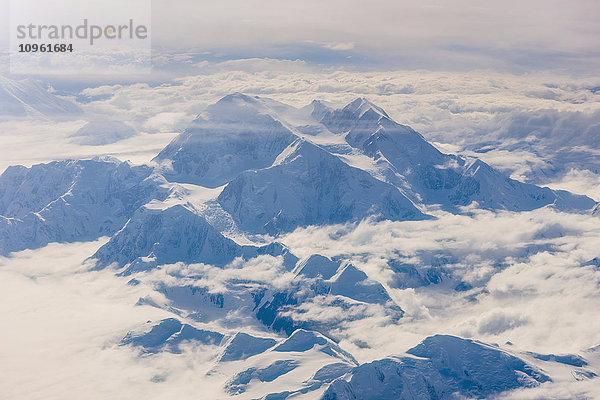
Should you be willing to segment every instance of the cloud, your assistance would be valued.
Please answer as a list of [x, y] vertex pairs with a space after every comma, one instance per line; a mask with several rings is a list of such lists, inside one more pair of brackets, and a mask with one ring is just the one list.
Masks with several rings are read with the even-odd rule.
[[[490, 3], [484, 4], [466, 0], [455, 0], [450, 2], [380, 1], [373, 3], [335, 0], [325, 3], [312, 0], [282, 5], [268, 0], [249, 2], [230, 0], [223, 3], [180, 2], [177, 7], [163, 1], [153, 3], [153, 41], [157, 47], [215, 53], [230, 57], [241, 53], [248, 57], [266, 57], [279, 58], [295, 47], [297, 55], [303, 52], [301, 44], [308, 42], [321, 43], [336, 51], [351, 51], [354, 58], [371, 60], [370, 65], [410, 68], [474, 69], [478, 68], [541, 69], [566, 67], [572, 70], [577, 64], [590, 73], [598, 62], [598, 53], [593, 39], [598, 33], [598, 27], [591, 15], [598, 15], [598, 5], [590, 0], [567, 5], [557, 2], [550, 3], [539, 1]], [[309, 61], [311, 53], [304, 53]], [[586, 65], [574, 60], [587, 61]]]
[[63, 122], [52, 122], [27, 118], [0, 122], [0, 140], [2, 144], [0, 151], [0, 171], [11, 165], [30, 165], [64, 159], [83, 158], [88, 158], [98, 155], [111, 155], [123, 160], [129, 160], [135, 163], [147, 163], [165, 146], [174, 138], [177, 132], [149, 133], [142, 131], [133, 137], [110, 144], [98, 146], [90, 146], [73, 143], [71, 136], [87, 122], [83, 120], [79, 120]]
[[[137, 353], [115, 344], [129, 330], [143, 324], [148, 320], [157, 320], [171, 315], [157, 308], [133, 306], [145, 289], [126, 285], [126, 279], [116, 277], [110, 271], [88, 272], [80, 261], [102, 244], [101, 240], [96, 242], [68, 244], [52, 244], [41, 250], [19, 252], [9, 259], [0, 259], [0, 286], [4, 300], [0, 306], [2, 353], [0, 391], [8, 398], [32, 399], [53, 398], [83, 398], [92, 399], [144, 397], [148, 398], [191, 397], [192, 392], [214, 393], [219, 390], [212, 381], [204, 381], [202, 377], [211, 354], [190, 349], [188, 357], [165, 354], [155, 357], [139, 358]], [[157, 376], [165, 377], [165, 382], [156, 385], [151, 382]]]
[[[593, 266], [581, 266], [598, 254], [596, 244], [600, 237], [596, 217], [555, 212], [548, 208], [530, 212], [512, 213], [476, 212], [469, 216], [440, 214], [436, 220], [418, 222], [364, 222], [357, 225], [341, 225], [324, 228], [299, 229], [282, 239], [294, 253], [303, 256], [313, 252], [349, 260], [368, 273], [369, 277], [385, 284], [391, 296], [407, 313], [395, 326], [373, 327], [357, 321], [348, 324], [338, 335], [350, 343], [367, 343], [369, 347], [360, 347], [354, 350], [359, 357], [379, 356], [404, 350], [415, 341], [415, 336], [445, 333], [476, 338], [490, 342], [503, 343], [510, 340], [521, 348], [543, 352], [577, 352], [600, 342], [594, 311], [600, 304], [597, 288], [600, 283], [600, 270]], [[401, 290], [392, 287], [390, 270], [385, 261], [403, 256], [419, 268], [430, 266], [431, 255], [445, 255], [451, 262], [442, 266], [449, 274], [440, 284]], [[452, 290], [458, 282], [467, 282], [474, 288], [463, 293]]]
[[186, 126], [183, 122], [190, 119], [190, 115], [180, 112], [161, 112], [149, 118], [143, 125], [144, 129], [150, 132], [180, 132], [184, 130]]
[[[427, 336], [438, 333], [461, 335], [493, 343], [512, 342], [516, 352], [521, 349], [553, 354], [576, 353], [600, 343], [600, 327], [595, 314], [600, 304], [600, 269], [586, 262], [597, 256], [600, 233], [597, 218], [542, 209], [523, 213], [479, 211], [472, 209], [468, 215], [437, 214], [437, 220], [414, 222], [373, 222], [301, 229], [281, 238], [299, 256], [318, 253], [352, 261], [372, 278], [385, 284], [391, 296], [407, 313], [395, 324], [379, 305], [357, 306], [342, 310], [348, 314], [368, 317], [346, 321], [330, 333], [362, 362], [402, 353]], [[42, 249], [23, 251], [0, 261], [0, 290], [7, 300], [0, 304], [0, 317], [4, 321], [0, 340], [11, 345], [2, 350], [2, 392], [16, 398], [63, 397], [68, 392], [79, 398], [128, 398], [143, 395], [148, 398], [194, 397], [199, 391], [218, 398], [226, 376], [208, 375], [217, 350], [191, 346], [178, 355], [169, 354], [141, 357], [133, 350], [115, 345], [126, 332], [151, 320], [155, 321], [173, 315], [164, 310], [148, 306], [133, 306], [139, 298], [148, 296], [165, 304], [177, 300], [155, 291], [158, 285], [189, 285], [207, 289], [212, 293], [224, 293], [226, 283], [235, 282], [244, 286], [253, 281], [285, 289], [293, 275], [283, 271], [280, 257], [261, 256], [247, 263], [237, 260], [224, 269], [201, 264], [164, 266], [140, 277], [141, 283], [135, 286], [127, 285], [128, 277], [117, 277], [110, 271], [90, 271], [81, 262], [105, 242], [104, 238], [90, 243], [52, 244]], [[396, 289], [389, 286], [392, 275], [387, 265], [388, 259], [401, 257], [420, 267], [428, 266], [439, 254], [449, 261], [442, 266], [450, 272], [440, 284], [407, 289]], [[254, 332], [262, 328], [240, 301], [220, 319], [198, 324], [202, 327], [228, 333], [241, 329]], [[292, 311], [295, 317], [329, 322], [336, 319], [342, 311], [324, 297], [315, 297], [312, 302]], [[573, 393], [588, 393], [591, 389], [584, 382], [568, 388]], [[454, 291], [456, 282], [467, 282], [474, 287], [464, 292]], [[554, 394], [567, 390], [561, 386], [535, 393]], [[235, 298], [245, 292], [228, 292]]]
[[548, 188], [566, 190], [575, 193], [583, 194], [583, 192], [597, 201], [600, 201], [600, 175], [587, 170], [570, 169], [565, 175], [557, 179], [547, 183]]
[[[481, 4], [467, 1], [439, 2], [300, 2], [283, 5], [265, 0], [210, 3], [185, 1], [174, 7], [172, 2], [155, 1], [153, 34], [156, 72], [144, 82], [94, 85], [86, 77], [80, 98], [86, 98], [85, 120], [61, 121], [14, 119], [0, 123], [0, 170], [11, 164], [28, 164], [56, 159], [109, 154], [146, 163], [210, 103], [236, 90], [303, 106], [317, 97], [341, 105], [361, 95], [380, 105], [397, 121], [415, 128], [443, 149], [475, 155], [520, 179], [532, 180], [598, 197], [597, 130], [600, 108], [599, 79], [591, 74], [600, 64], [597, 48], [599, 2], [591, 1], [563, 4], [538, 1]], [[515, 348], [554, 353], [577, 352], [599, 343], [600, 272], [596, 266], [581, 266], [598, 255], [600, 231], [596, 217], [558, 213], [548, 208], [524, 213], [490, 212], [471, 209], [460, 215], [437, 213], [437, 220], [416, 222], [375, 222], [300, 229], [282, 238], [297, 256], [317, 253], [350, 260], [383, 285], [407, 314], [395, 325], [378, 306], [356, 307], [349, 311], [369, 318], [347, 321], [333, 333], [362, 363], [407, 350], [428, 335], [445, 332], [498, 343], [513, 342]], [[206, 378], [215, 350], [190, 346], [182, 355], [161, 354], [142, 358], [133, 350], [115, 346], [127, 330], [172, 314], [154, 307], [133, 307], [138, 298], [148, 296], [166, 303], [172, 301], [154, 290], [158, 284], [192, 285], [222, 294], [228, 282], [252, 278], [258, 282], [285, 289], [293, 277], [281, 269], [281, 259], [263, 256], [245, 264], [237, 261], [225, 269], [204, 265], [169, 265], [152, 272], [135, 288], [109, 271], [89, 272], [80, 262], [100, 246], [101, 242], [53, 245], [0, 260], [0, 291], [5, 296], [0, 305], [0, 341], [12, 344], [2, 349], [0, 392], [15, 398], [65, 397], [66, 392], [77, 398], [194, 398], [200, 393], [218, 398], [223, 377]], [[94, 149], [69, 143], [67, 138], [89, 119], [107, 118], [126, 121], [140, 133], [134, 138]], [[438, 255], [448, 259], [442, 284], [404, 289], [393, 288], [388, 260], [397, 258], [421, 268], [430, 267]], [[521, 394], [523, 398], [574, 397], [594, 393], [590, 382], [572, 382], [569, 377]], [[235, 310], [211, 327], [225, 330], [260, 329], [247, 309]], [[342, 311], [318, 297], [296, 316], [329, 321]], [[460, 281], [473, 286], [463, 293], [453, 290]], [[62, 89], [75, 87], [65, 76]]]
[[512, 314], [508, 313], [503, 310], [492, 310], [481, 315], [478, 322], [478, 333], [484, 335], [491, 334], [496, 335], [515, 328], [528, 322], [524, 318], [517, 314]]
[[286, 289], [295, 275], [285, 269], [282, 256], [276, 257], [268, 255], [262, 255], [245, 261], [239, 257], [223, 268], [202, 264], [186, 264], [180, 263], [164, 266], [145, 275], [144, 281], [149, 284], [160, 284], [201, 287], [208, 288], [211, 293], [222, 293], [228, 290], [227, 285], [230, 282], [249, 281], [247, 282], [268, 284], [277, 289]]

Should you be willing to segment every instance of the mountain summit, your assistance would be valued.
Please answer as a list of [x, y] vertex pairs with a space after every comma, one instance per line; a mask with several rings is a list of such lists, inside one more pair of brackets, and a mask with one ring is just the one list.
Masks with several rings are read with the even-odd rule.
[[[480, 208], [516, 211], [530, 210], [550, 205], [562, 210], [575, 211], [590, 210], [595, 203], [589, 198], [520, 182], [510, 178], [478, 159], [442, 153], [412, 128], [395, 122], [383, 109], [363, 98], [359, 98], [338, 109], [316, 100], [306, 107], [298, 109], [273, 100], [236, 93], [226, 96], [211, 106], [155, 158], [163, 175], [173, 182], [192, 183], [212, 188], [228, 184], [220, 199], [225, 208], [234, 213], [244, 208], [243, 202], [260, 201], [260, 212], [244, 214], [244, 220], [258, 218], [250, 230], [260, 230], [256, 224], [268, 224], [274, 216], [281, 221], [275, 230], [288, 230], [297, 225], [316, 223], [333, 223], [364, 216], [359, 210], [367, 205], [348, 206], [354, 210], [334, 218], [331, 210], [322, 210], [330, 214], [325, 218], [293, 215], [301, 207], [318, 214], [315, 203], [301, 205], [305, 196], [307, 202], [319, 200], [319, 206], [324, 205], [323, 193], [316, 193], [317, 188], [332, 185], [330, 179], [351, 173], [347, 166], [364, 170], [375, 179], [394, 186], [417, 207], [435, 205], [451, 212], [460, 212], [459, 207], [476, 202]], [[272, 199], [267, 200], [264, 188], [268, 186], [272, 196], [279, 195], [279, 182], [295, 195], [287, 198], [285, 207]], [[388, 212], [384, 207], [376, 206], [372, 208], [388, 219], [413, 219], [410, 212]], [[350, 184], [334, 188], [340, 198], [358, 196], [355, 186]], [[366, 191], [389, 192], [377, 184]], [[252, 194], [247, 185], [263, 185]], [[302, 174], [310, 181], [310, 185], [300, 183]], [[375, 201], [362, 193], [360, 201]], [[284, 219], [297, 221], [289, 225]], [[318, 197], [310, 199], [310, 191]], [[400, 207], [409, 210], [406, 202]]]

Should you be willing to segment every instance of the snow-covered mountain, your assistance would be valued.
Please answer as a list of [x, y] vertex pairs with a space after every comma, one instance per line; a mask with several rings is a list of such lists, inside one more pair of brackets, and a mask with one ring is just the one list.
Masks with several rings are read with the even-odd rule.
[[322, 397], [323, 400], [342, 399], [431, 399], [469, 398], [488, 398], [501, 392], [522, 387], [534, 387], [551, 379], [547, 375], [522, 360], [499, 349], [482, 343], [445, 335], [436, 335], [425, 339], [421, 344], [407, 351], [408, 355], [417, 356], [392, 357], [361, 365], [352, 370], [349, 378], [339, 378], [330, 385]]
[[[291, 197], [277, 198], [283, 190], [326, 198], [326, 193], [319, 193], [319, 187], [339, 184], [346, 186], [335, 189], [343, 200], [343, 194], [362, 199], [364, 194], [352, 193], [356, 188], [345, 175], [351, 173], [364, 179], [364, 174], [344, 167], [350, 166], [364, 170], [376, 179], [395, 186], [416, 205], [437, 204], [448, 211], [457, 212], [457, 207], [476, 203], [483, 208], [522, 211], [550, 205], [566, 210], [587, 210], [593, 206], [593, 201], [586, 197], [527, 184], [511, 179], [478, 159], [443, 154], [411, 128], [395, 122], [380, 108], [361, 97], [338, 110], [316, 101], [300, 110], [272, 100], [235, 93], [222, 99], [198, 117], [190, 127], [163, 150], [155, 159], [164, 175], [171, 181], [198, 184], [212, 188], [229, 183], [220, 200], [233, 213], [241, 213], [236, 220], [250, 230], [276, 232], [309, 223], [330, 223], [358, 215], [346, 212], [339, 216], [335, 214], [336, 209], [323, 210], [327, 215], [325, 220], [304, 211], [314, 207], [314, 200]], [[417, 214], [412, 215], [406, 202], [402, 200], [398, 219], [417, 219]], [[375, 210], [393, 219], [393, 215], [379, 205]], [[343, 209], [365, 207], [342, 202]], [[265, 185], [269, 185], [271, 191], [266, 194]], [[286, 209], [277, 202], [286, 201]], [[332, 173], [339, 168], [347, 172]], [[292, 189], [289, 185], [301, 185]]]
[[292, 230], [299, 226], [330, 224], [361, 220], [371, 215], [380, 215], [383, 219], [396, 220], [414, 220], [423, 219], [424, 215], [396, 188], [374, 178], [366, 172], [350, 166], [318, 146], [299, 138], [287, 148], [270, 167], [255, 171], [247, 171], [242, 173], [224, 188], [218, 199], [223, 208], [231, 214], [242, 229], [252, 232], [265, 232], [274, 233]]
[[262, 247], [252, 246], [242, 246], [224, 236], [189, 205], [176, 204], [171, 206], [158, 202], [153, 202], [138, 208], [123, 228], [92, 256], [98, 263], [96, 267], [100, 268], [115, 264], [119, 267], [130, 265], [125, 273], [130, 274], [137, 271], [150, 269], [158, 265], [175, 263], [181, 261], [188, 263], [201, 263], [223, 266], [231, 262], [237, 257], [251, 258], [263, 254], [277, 256], [286, 254], [286, 249], [276, 243]]
[[[130, 345], [146, 353], [161, 351], [179, 352], [179, 346], [186, 343], [198, 345], [217, 347], [212, 367], [208, 374], [217, 377], [222, 376], [227, 377], [222, 383], [223, 396], [247, 399], [269, 395], [273, 398], [286, 398], [294, 393], [318, 391], [322, 392], [329, 382], [344, 375], [358, 365], [354, 357], [329, 338], [317, 332], [300, 329], [295, 331], [287, 338], [255, 336], [244, 332], [225, 334], [195, 328], [174, 318], [169, 318], [129, 332], [121, 341], [121, 345]], [[294, 382], [292, 387], [286, 387], [290, 390], [275, 395], [282, 387], [282, 382]]]
[[330, 131], [344, 136], [348, 144], [371, 158], [383, 169], [388, 181], [406, 189], [406, 193], [415, 201], [430, 204], [440, 204], [446, 209], [452, 211], [454, 207], [467, 205], [475, 201], [482, 207], [490, 209], [505, 209], [515, 211], [529, 210], [552, 204], [562, 209], [583, 209], [591, 207], [590, 199], [583, 196], [576, 196], [564, 191], [555, 191], [516, 181], [507, 177], [480, 160], [443, 154], [428, 142], [418, 133], [409, 127], [401, 125], [392, 120], [383, 110], [364, 99], [357, 99], [343, 108], [326, 112], [313, 112]]
[[31, 248], [41, 247], [51, 242], [68, 242], [90, 240], [103, 236], [112, 235], [122, 227], [137, 208], [153, 199], [167, 197], [168, 188], [161, 186], [166, 183], [162, 177], [153, 174], [151, 168], [144, 166], [133, 166], [128, 163], [109, 158], [95, 158], [90, 160], [69, 160], [35, 165], [30, 168], [21, 166], [9, 167], [0, 177], [0, 255], [6, 255], [11, 252]]
[[[552, 380], [552, 370], [542, 371], [539, 366], [568, 365], [580, 379], [592, 379], [596, 373], [584, 369], [586, 361], [578, 356], [519, 352], [453, 336], [435, 335], [402, 354], [420, 338], [402, 348], [400, 354], [381, 354], [361, 340], [349, 340], [346, 331], [364, 330], [368, 326], [396, 331], [422, 305], [405, 300], [416, 290], [427, 290], [430, 297], [439, 295], [434, 288], [444, 286], [448, 300], [475, 301], [477, 296], [494, 296], [483, 288], [474, 288], [455, 272], [467, 264], [480, 262], [475, 255], [446, 252], [430, 244], [445, 238], [424, 238], [424, 248], [380, 248], [373, 254], [356, 254], [349, 249], [329, 258], [323, 250], [296, 244], [301, 260], [284, 243], [295, 234], [311, 235], [314, 228], [326, 242], [347, 231], [355, 234], [351, 247], [370, 240], [357, 222], [367, 220], [404, 229], [436, 221], [432, 215], [464, 218], [437, 211], [438, 207], [456, 214], [477, 209], [523, 211], [548, 206], [570, 212], [598, 214], [598, 206], [589, 198], [518, 182], [509, 178], [479, 160], [441, 153], [414, 130], [393, 121], [384, 110], [362, 98], [338, 109], [316, 101], [302, 108], [237, 93], [223, 98], [201, 115], [148, 165], [136, 166], [110, 158], [59, 161], [27, 167], [9, 167], [0, 177], [0, 255], [10, 257], [11, 252], [42, 247], [52, 242], [90, 241], [106, 236], [108, 241], [88, 254], [98, 270], [109, 268], [135, 293], [138, 307], [152, 307], [163, 318], [134, 329], [125, 327], [118, 344], [137, 349], [143, 357], [175, 356], [198, 347], [210, 358], [206, 376], [217, 381], [224, 398], [419, 399], [487, 398], [508, 390], [536, 387]], [[486, 279], [509, 262], [517, 262], [518, 254], [499, 255], [497, 264], [485, 263], [469, 282]], [[551, 251], [549, 243], [539, 243], [535, 238], [558, 233], [541, 230], [522, 245], [524, 254], [535, 248]], [[348, 348], [370, 355], [369, 362], [358, 362]], [[594, 260], [579, 269], [591, 272]], [[397, 230], [381, 240], [403, 234]]]
[[154, 208], [150, 205], [146, 205], [139, 208], [123, 228], [105, 245], [93, 256], [102, 265], [116, 263], [121, 266], [134, 262], [140, 263], [142, 259], [151, 259], [153, 263], [166, 264], [182, 261], [190, 263], [195, 262], [205, 262], [211, 264], [222, 265], [226, 264], [242, 254], [242, 248], [232, 240], [224, 237], [204, 219], [192, 210], [181, 205], [176, 205], [165, 209]]
[[243, 94], [236, 93], [225, 97], [210, 107], [200, 116], [179, 136], [156, 156], [154, 161], [160, 164], [160, 170], [168, 179], [179, 182], [196, 184], [208, 187], [216, 187], [226, 184], [243, 171], [269, 167], [283, 150], [297, 137], [272, 115], [266, 107], [259, 101]]
[[176, 318], [168, 318], [150, 326], [145, 326], [133, 331], [128, 332], [126, 336], [120, 341], [121, 345], [131, 345], [140, 348], [142, 351], [150, 353], [161, 351], [180, 352], [179, 345], [188, 342], [194, 342], [208, 345], [219, 346], [227, 336], [220, 333], [195, 328], [191, 325], [182, 323]]
[[[294, 271], [296, 275], [286, 290], [269, 289], [261, 288], [252, 295], [255, 303], [254, 311], [261, 322], [275, 331], [282, 331], [289, 334], [298, 328], [315, 329], [326, 333], [351, 320], [366, 318], [371, 314], [381, 313], [389, 316], [391, 320], [397, 320], [402, 317], [403, 311], [392, 299], [381, 283], [370, 279], [365, 273], [348, 262], [336, 263], [329, 259], [320, 255], [313, 255], [298, 262]], [[310, 310], [319, 308], [321, 304], [329, 304], [344, 312], [332, 318], [321, 319], [317, 316], [311, 316]]]
[[[207, 277], [217, 272], [208, 268], [169, 268], [161, 272], [169, 278], [156, 281], [152, 278], [152, 270], [170, 262], [153, 255], [135, 258], [119, 275], [130, 275], [135, 283], [144, 282], [162, 295], [163, 299], [142, 298], [138, 304], [147, 304], [199, 321], [206, 322], [225, 318], [232, 313], [240, 312], [270, 331], [290, 334], [298, 328], [314, 330], [327, 334], [350, 322], [376, 317], [395, 322], [402, 318], [404, 312], [392, 298], [382, 284], [348, 262], [336, 262], [317, 254], [299, 261], [282, 245], [270, 245], [261, 247], [247, 246], [232, 247], [236, 253], [216, 251], [202, 240], [198, 240], [198, 254], [185, 254], [190, 264], [202, 262], [199, 253], [205, 250], [209, 257], [220, 255], [227, 258], [212, 262], [222, 275], [234, 274], [231, 278], [219, 281], [220, 290], [216, 290], [205, 284]], [[273, 273], [279, 276], [278, 283], [253, 275], [252, 270], [261, 264], [272, 264]], [[117, 262], [104, 258], [105, 254], [116, 253], [109, 242], [95, 254], [101, 266]], [[341, 311], [335, 315], [318, 315], [310, 312], [323, 307], [329, 307]], [[231, 245], [232, 241], [219, 236], [218, 243]], [[172, 255], [181, 249], [174, 246]], [[240, 260], [249, 263], [247, 268]], [[213, 231], [206, 236], [216, 236]], [[138, 243], [149, 243], [144, 239]], [[170, 243], [179, 243], [174, 241], [164, 241]], [[129, 248], [122, 252], [128, 254]]]
[[13, 80], [0, 76], [0, 117], [19, 117], [30, 116], [34, 117], [41, 116], [52, 117], [75, 116], [84, 113], [75, 103], [57, 96], [39, 82], [33, 79]]
[[[296, 330], [287, 338], [259, 337], [243, 332], [227, 334], [196, 328], [175, 318], [169, 318], [129, 332], [121, 341], [121, 345], [130, 345], [144, 352], [154, 353], [158, 351], [180, 352], [180, 346], [186, 343], [212, 347], [215, 355], [209, 375], [227, 377], [222, 384], [223, 394], [239, 398], [270, 398], [287, 399], [302, 394], [313, 394], [307, 398], [334, 399], [431, 399], [488, 398], [511, 389], [535, 387], [552, 379], [537, 367], [500, 348], [480, 342], [447, 335], [430, 336], [402, 355], [395, 355], [360, 365], [354, 357], [329, 338], [317, 332], [303, 329]], [[578, 366], [585, 365], [585, 360], [579, 358]]]

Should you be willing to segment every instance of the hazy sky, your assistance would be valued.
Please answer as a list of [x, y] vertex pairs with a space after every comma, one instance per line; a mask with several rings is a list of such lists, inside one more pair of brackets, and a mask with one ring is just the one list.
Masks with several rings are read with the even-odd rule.
[[[561, 1], [539, 0], [474, 1], [470, 0], [434, 1], [351, 0], [303, 1], [249, 0], [198, 1], [188, 0], [171, 1], [153, 0], [152, 5], [153, 22], [152, 39], [155, 54], [194, 52], [194, 60], [220, 60], [259, 57], [286, 59], [302, 59], [312, 63], [371, 69], [407, 69], [460, 70], [489, 69], [513, 72], [523, 72], [535, 70], [558, 70], [578, 75], [595, 75], [600, 69], [600, 50], [597, 39], [600, 35], [600, 25], [596, 22], [600, 14], [600, 2], [592, 0]], [[0, 43], [6, 52], [8, 13], [2, 13], [3, 36]], [[8, 0], [1, 0], [2, 9], [8, 9]], [[90, 14], [95, 3], [90, 1]]]
[[401, 1], [379, 0], [371, 1], [341, 0], [289, 2], [262, 0], [248, 1], [232, 0], [219, 2], [186, 1], [173, 8], [169, 2], [153, 1], [154, 21], [154, 42], [157, 48], [194, 48], [220, 53], [278, 56], [335, 60], [340, 63], [348, 56], [353, 57], [352, 63], [384, 66], [441, 69], [499, 68], [515, 70], [557, 68], [589, 70], [599, 67], [600, 51], [597, 39], [600, 35], [600, 27], [596, 20], [600, 14], [600, 2], [579, 0], [569, 2], [540, 0], [477, 1], [465, 0], [441, 1]]

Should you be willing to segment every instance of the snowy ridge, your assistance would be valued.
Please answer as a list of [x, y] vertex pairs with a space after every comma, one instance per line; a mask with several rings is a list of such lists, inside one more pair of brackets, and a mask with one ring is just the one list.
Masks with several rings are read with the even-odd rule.
[[486, 398], [511, 389], [534, 387], [552, 380], [538, 368], [496, 346], [448, 335], [437, 335], [426, 338], [418, 345], [407, 351], [406, 355], [393, 356], [360, 365], [351, 354], [341, 348], [335, 342], [318, 332], [300, 329], [296, 330], [284, 339], [254, 336], [243, 332], [237, 332], [230, 336], [197, 328], [172, 317], [130, 332], [121, 341], [121, 345], [131, 345], [151, 354], [160, 351], [179, 352], [182, 344], [187, 343], [197, 346], [221, 346], [208, 375], [230, 377], [223, 382], [224, 397], [249, 398], [291, 398], [300, 393], [314, 393], [308, 398], [335, 399], [431, 399]]
[[91, 160], [70, 160], [36, 165], [30, 168], [20, 167], [10, 167], [0, 177], [0, 215], [4, 216], [0, 222], [0, 254], [5, 255], [11, 252], [29, 248], [37, 248], [52, 242], [69, 242], [95, 239], [102, 236], [111, 235], [120, 229], [138, 207], [155, 198], [165, 198], [168, 190], [163, 186], [166, 182], [159, 176], [152, 174], [152, 169], [145, 166], [138, 167], [109, 158], [95, 158]]
[[221, 344], [225, 336], [220, 333], [198, 329], [188, 324], [182, 324], [177, 318], [167, 318], [154, 325], [149, 330], [141, 329], [129, 332], [120, 342], [121, 345], [131, 345], [141, 348], [143, 352], [153, 353], [164, 350], [177, 353], [181, 351], [179, 346], [186, 341], [209, 345], [217, 346]]
[[[366, 318], [375, 313], [382, 312], [390, 316], [393, 321], [402, 317], [403, 311], [391, 298], [386, 290], [379, 282], [369, 279], [364, 272], [347, 262], [337, 263], [320, 255], [313, 255], [296, 263], [294, 271], [296, 276], [290, 284], [290, 288], [284, 291], [262, 288], [254, 294], [256, 316], [262, 323], [276, 331], [282, 331], [290, 334], [298, 328], [312, 329], [327, 332], [346, 322], [357, 319]], [[327, 318], [323, 320], [321, 316], [311, 314], [311, 308], [317, 309], [325, 304], [345, 311], [334, 318]]]
[[452, 336], [436, 335], [425, 339], [422, 343], [406, 352], [420, 358], [404, 357], [392, 357], [361, 365], [352, 370], [350, 380], [341, 378], [333, 382], [321, 398], [325, 400], [340, 399], [448, 399], [466, 397], [486, 398], [504, 391], [521, 387], [534, 387], [551, 380], [548, 376], [522, 360], [499, 349], [485, 344]]
[[384, 219], [399, 220], [416, 220], [426, 218], [417, 208], [394, 187], [378, 180], [365, 172], [349, 166], [335, 156], [308, 141], [299, 139], [283, 152], [282, 157], [271, 167], [256, 171], [248, 171], [241, 174], [224, 188], [218, 199], [223, 208], [231, 214], [241, 228], [247, 231], [274, 233], [290, 231], [300, 226], [331, 224], [363, 219], [371, 215], [377, 215]]
[[224, 236], [189, 204], [171, 204], [167, 201], [163, 203], [152, 202], [137, 209], [126, 225], [91, 257], [97, 261], [96, 269], [111, 266], [119, 267], [128, 266], [122, 273], [128, 275], [132, 273], [151, 269], [159, 265], [179, 262], [192, 263], [202, 263], [220, 266], [224, 266], [238, 257], [251, 258], [264, 254], [275, 256], [283, 256], [286, 262], [295, 263], [296, 258], [288, 253], [285, 247], [275, 242], [261, 247], [246, 245], [239, 245], [231, 239]]
[[320, 121], [331, 130], [345, 136], [347, 143], [370, 157], [384, 170], [388, 181], [404, 189], [405, 193], [414, 201], [429, 204], [439, 204], [448, 211], [456, 212], [456, 206], [465, 206], [474, 201], [481, 207], [491, 209], [505, 209], [515, 211], [529, 210], [549, 205], [566, 210], [585, 210], [591, 208], [593, 204], [590, 198], [522, 183], [511, 179], [479, 160], [443, 154], [425, 140], [420, 134], [408, 127], [396, 123], [377, 107], [367, 102], [358, 99], [344, 108], [326, 113]]

